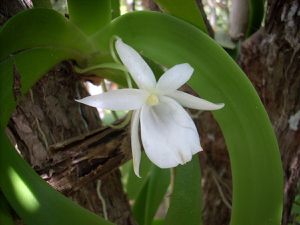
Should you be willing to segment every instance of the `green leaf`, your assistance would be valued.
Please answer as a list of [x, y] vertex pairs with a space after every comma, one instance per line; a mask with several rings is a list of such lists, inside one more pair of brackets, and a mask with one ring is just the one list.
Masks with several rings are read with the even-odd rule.
[[91, 35], [102, 28], [104, 26], [108, 24], [111, 20], [111, 4], [110, 0], [88, 0], [90, 1], [82, 0], [68, 0], [68, 4], [69, 14], [70, 20], [80, 28], [86, 35]]
[[0, 185], [3, 192], [14, 209], [27, 225], [60, 225], [64, 224], [81, 225], [112, 225], [112, 223], [108, 222], [76, 204], [53, 189], [37, 175], [29, 165], [18, 155], [17, 151], [13, 148], [5, 135], [3, 131], [0, 134], [0, 169], [1, 173], [0, 180]]
[[83, 33], [75, 26], [67, 20], [60, 14], [52, 10], [39, 8], [37, 9], [28, 10], [20, 13], [8, 21], [3, 27], [0, 34], [0, 62], [11, 56], [19, 53], [23, 51], [35, 48], [49, 48], [61, 50], [66, 50], [73, 53], [72, 55], [75, 60], [83, 62], [83, 58], [87, 60], [91, 52], [94, 52], [94, 48]]
[[136, 12], [125, 15], [114, 20], [111, 24], [93, 37], [95, 44], [103, 51], [108, 51], [108, 43], [111, 35], [118, 35], [127, 43], [135, 48], [145, 56], [167, 67], [186, 62], [190, 63], [195, 70], [194, 74], [189, 83], [194, 90], [202, 97], [213, 102], [225, 102], [225, 108], [213, 113], [223, 132], [230, 155], [233, 183], [233, 201], [231, 225], [239, 225], [268, 224], [276, 225], [280, 224], [282, 211], [283, 179], [282, 168], [278, 146], [272, 127], [266, 112], [254, 88], [246, 76], [225, 51], [209, 37], [190, 24], [172, 17], [160, 13], [148, 12]]
[[204, 21], [200, 11], [197, 5], [196, 0], [155, 0], [155, 1], [160, 7], [163, 11], [181, 19], [185, 20], [185, 21], [190, 23], [197, 27], [204, 32], [207, 33], [207, 29]]
[[143, 152], [141, 157], [140, 170], [140, 174], [141, 178], [137, 177], [133, 169], [133, 165], [132, 161], [128, 162], [130, 163], [130, 167], [128, 179], [126, 187], [126, 189], [129, 199], [134, 200], [135, 200], [143, 188], [146, 184], [149, 177], [148, 175], [153, 165], [144, 152]]
[[54, 190], [35, 173], [30, 167], [17, 153], [12, 147], [4, 134], [4, 128], [7, 123], [11, 113], [16, 104], [13, 93], [14, 81], [13, 71], [20, 73], [21, 83], [21, 92], [24, 93], [46, 72], [57, 63], [65, 59], [75, 59], [78, 61], [83, 62], [88, 59], [89, 55], [94, 49], [83, 33], [59, 14], [51, 10], [43, 9], [34, 9], [19, 14], [8, 22], [1, 31], [0, 36], [0, 74], [1, 80], [0, 85], [0, 99], [2, 107], [0, 113], [1, 120], [0, 153], [0, 187], [14, 209], [27, 225], [53, 225], [68, 224], [107, 225], [112, 224], [80, 207]]
[[[0, 33], [0, 64], [1, 68], [0, 97], [0, 101], [6, 102], [6, 106], [0, 111], [0, 122], [1, 128], [5, 127], [9, 117], [16, 104], [13, 93], [12, 88], [14, 84], [12, 73], [13, 64], [20, 74], [21, 80], [21, 88], [22, 94], [26, 93], [32, 85], [54, 66], [58, 63], [64, 60], [72, 59], [76, 60], [79, 64], [86, 65], [91, 53], [95, 51], [85, 35], [61, 15], [53, 10], [43, 9], [33, 9], [21, 13], [16, 16], [7, 22]], [[125, 77], [120, 71], [104, 69], [95, 71], [95, 74], [123, 84], [127, 83]]]
[[192, 161], [185, 165], [177, 167], [175, 171], [176, 172], [175, 177], [174, 188], [173, 192], [171, 196], [171, 201], [170, 205], [165, 221], [164, 225], [180, 225], [184, 224], [193, 225], [198, 225], [202, 224], [201, 217], [202, 207], [201, 200], [201, 180], [200, 167], [199, 162], [198, 155], [194, 156]]
[[112, 19], [113, 19], [120, 16], [120, 0], [111, 0], [112, 15]]
[[78, 67], [75, 67], [75, 72], [82, 74], [85, 74], [83, 73], [98, 75], [99, 77], [106, 78], [122, 86], [126, 86], [127, 85], [127, 81], [125, 76], [124, 71], [127, 72], [127, 70], [123, 65], [115, 63], [103, 63], [99, 64], [93, 65], [89, 67], [86, 67], [82, 69]]
[[52, 8], [51, 1], [49, 0], [32, 0], [32, 5], [33, 3], [34, 8], [46, 8], [50, 9]]
[[163, 225], [165, 221], [161, 219], [156, 219], [158, 220], [154, 220], [152, 223], [152, 225]]
[[14, 225], [13, 219], [11, 214], [9, 206], [7, 201], [1, 192], [0, 193], [0, 224], [3, 225]]
[[250, 0], [249, 3], [249, 19], [248, 26], [246, 34], [246, 37], [248, 37], [260, 28], [263, 20], [264, 14], [264, 8], [265, 0]]
[[0, 132], [3, 132], [11, 115], [12, 112], [16, 105], [15, 99], [14, 97], [12, 87], [13, 89], [13, 61], [11, 60], [7, 60], [4, 62], [0, 63], [0, 76], [1, 80], [0, 85], [0, 101], [2, 105], [0, 112], [0, 128], [1, 128]]
[[139, 225], [151, 225], [156, 212], [166, 192], [169, 185], [170, 179], [170, 170], [166, 169], [161, 169], [153, 165], [149, 173], [146, 183], [139, 194], [133, 207], [133, 214], [135, 218]]

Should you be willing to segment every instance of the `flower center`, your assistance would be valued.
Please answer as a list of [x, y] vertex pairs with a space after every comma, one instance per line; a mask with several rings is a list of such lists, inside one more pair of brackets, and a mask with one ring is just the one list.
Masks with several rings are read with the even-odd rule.
[[158, 99], [157, 95], [153, 94], [150, 94], [147, 99], [146, 102], [147, 104], [151, 106], [156, 105], [159, 103], [159, 97]]

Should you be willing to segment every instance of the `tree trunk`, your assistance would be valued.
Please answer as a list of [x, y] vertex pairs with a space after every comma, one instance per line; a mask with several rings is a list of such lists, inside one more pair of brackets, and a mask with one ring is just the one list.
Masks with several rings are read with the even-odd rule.
[[[87, 96], [87, 92], [78, 77], [72, 71], [72, 65], [66, 62], [59, 65], [40, 80], [19, 103], [10, 120], [7, 131], [10, 138], [18, 147], [19, 152], [47, 182], [82, 206], [97, 214], [117, 224], [124, 225], [131, 225], [136, 224], [131, 215], [130, 206], [121, 182], [121, 176], [118, 166], [128, 160], [131, 156], [126, 128], [119, 130], [108, 128], [99, 129], [101, 124], [97, 111], [93, 108], [75, 102], [74, 100]], [[0, 7], [1, 15], [7, 19], [24, 6], [17, 1], [6, 1]], [[16, 79], [20, 79], [16, 68], [15, 73]]]

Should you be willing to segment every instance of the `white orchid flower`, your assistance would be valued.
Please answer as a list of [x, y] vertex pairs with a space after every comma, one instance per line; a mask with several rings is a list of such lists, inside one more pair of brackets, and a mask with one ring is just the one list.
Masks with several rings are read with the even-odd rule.
[[189, 115], [183, 107], [201, 110], [215, 110], [223, 108], [224, 104], [215, 104], [205, 100], [177, 90], [180, 87], [189, 80], [194, 70], [188, 63], [178, 64], [167, 70], [160, 78], [157, 82], [151, 69], [139, 54], [131, 47], [126, 44], [119, 38], [114, 45], [121, 60], [128, 70], [139, 89], [122, 89], [109, 91], [104, 93], [87, 97], [77, 101], [87, 105], [99, 108], [113, 110], [134, 110], [131, 121], [131, 142], [134, 170], [135, 174], [139, 177], [139, 168], [141, 157], [141, 147], [139, 135], [139, 124], [140, 126], [142, 144], [146, 154], [152, 162], [161, 168], [171, 168], [180, 164], [184, 164], [192, 159], [192, 155], [202, 150], [198, 133], [195, 124]]

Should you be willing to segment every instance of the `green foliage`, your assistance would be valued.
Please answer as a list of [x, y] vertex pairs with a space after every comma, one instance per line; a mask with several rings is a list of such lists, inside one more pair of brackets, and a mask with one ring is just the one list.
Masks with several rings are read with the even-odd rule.
[[116, 34], [147, 57], [167, 67], [180, 63], [189, 62], [196, 71], [189, 83], [194, 90], [201, 96], [214, 102], [225, 102], [225, 109], [213, 113], [223, 132], [230, 154], [233, 179], [233, 203], [231, 225], [237, 225], [270, 224], [275, 225], [280, 223], [282, 207], [282, 189], [283, 185], [282, 170], [277, 142], [268, 117], [260, 100], [247, 77], [222, 48], [206, 35], [194, 27], [182, 21], [166, 15], [150, 12], [136, 12], [120, 17], [103, 30], [96, 34], [93, 38], [95, 42], [102, 51], [108, 51], [108, 42], [111, 35]]
[[135, 218], [139, 225], [151, 225], [154, 216], [164, 196], [169, 185], [170, 179], [170, 170], [161, 169], [153, 165], [149, 172], [148, 177], [147, 175], [146, 181], [138, 195], [136, 199], [135, 203], [133, 207], [133, 214]]
[[80, 225], [84, 224], [91, 225], [112, 225], [112, 223], [108, 222], [76, 204], [53, 189], [36, 174], [33, 170], [20, 156], [11, 145], [8, 139], [2, 131], [0, 137], [0, 172], [1, 170], [0, 184], [1, 188], [10, 204], [26, 224], [31, 225], [56, 225], [67, 224]]
[[[223, 49], [199, 29], [205, 30], [203, 21], [196, 10], [194, 1], [186, 1], [186, 9], [182, 9], [177, 1], [157, 0], [167, 11], [183, 20], [163, 14], [150, 12], [138, 12], [120, 16], [111, 22], [110, 1], [93, 1], [95, 8], [83, 1], [69, 0], [70, 21], [54, 11], [46, 9], [34, 9], [19, 14], [10, 20], [0, 31], [0, 98], [1, 106], [0, 117], [2, 131], [0, 135], [0, 186], [10, 204], [28, 225], [42, 225], [79, 224], [93, 225], [112, 224], [76, 205], [48, 186], [13, 149], [3, 131], [16, 104], [14, 93], [14, 72], [19, 72], [21, 77], [21, 93], [25, 93], [41, 76], [61, 60], [73, 59], [81, 69], [96, 68], [95, 73], [121, 83], [123, 76], [113, 63], [110, 46], [111, 38], [116, 34], [152, 61], [165, 67], [170, 67], [176, 64], [187, 62], [196, 70], [189, 84], [199, 95], [214, 102], [225, 102], [225, 109], [213, 113], [222, 130], [229, 150], [233, 180], [233, 201], [231, 225], [279, 225], [281, 220], [282, 202], [282, 170], [277, 143], [267, 115], [253, 87], [245, 75]], [[190, 163], [176, 169], [175, 183], [169, 211], [164, 224], [201, 224], [201, 202], [200, 175], [197, 157]], [[138, 183], [133, 181], [127, 187], [131, 197], [135, 198], [134, 212], [140, 224], [162, 223], [152, 220], [169, 184], [169, 170], [161, 170], [152, 166], [142, 182]], [[96, 14], [101, 7], [102, 13]]]
[[180, 225], [184, 224], [195, 225], [202, 225], [201, 215], [202, 207], [201, 200], [202, 202], [201, 193], [201, 179], [199, 160], [197, 154], [191, 162], [184, 166], [180, 166], [176, 168], [175, 180], [174, 185], [174, 189], [173, 193], [171, 197], [171, 203], [165, 221], [164, 225]]
[[0, 86], [0, 102], [5, 103], [5, 107], [1, 107], [0, 114], [0, 121], [1, 133], [3, 132], [11, 115], [12, 112], [16, 105], [15, 98], [14, 98], [12, 89], [13, 85], [13, 64], [12, 60], [5, 60], [7, 61], [1, 63], [0, 66], [0, 75], [1, 79]]
[[164, 220], [160, 219], [161, 220], [154, 220], [152, 223], [152, 225], [164, 225]]
[[152, 166], [152, 164], [148, 158], [147, 157], [145, 153], [142, 153], [141, 159], [140, 170], [140, 174], [141, 178], [138, 178], [135, 174], [133, 170], [133, 166], [132, 162], [130, 162], [130, 166], [128, 178], [126, 186], [126, 191], [128, 195], [129, 199], [135, 200], [143, 188], [146, 184], [148, 179], [148, 175], [150, 170]]
[[298, 187], [298, 193], [295, 198], [292, 208], [292, 214], [291, 212], [293, 220], [293, 221], [292, 225], [298, 225], [300, 222], [300, 193], [299, 195], [300, 190]]
[[155, 0], [155, 1], [164, 11], [165, 12], [170, 14], [176, 17], [184, 20], [189, 23], [194, 25], [204, 32], [208, 33], [207, 32], [207, 29], [204, 21], [202, 17], [199, 9], [195, 0], [187, 0], [183, 2], [182, 0]]
[[111, 0], [88, 0], [90, 1], [82, 0], [68, 0], [68, 5], [70, 21], [77, 25], [86, 35], [91, 35], [97, 31], [110, 22], [111, 18]]
[[120, 0], [111, 0], [112, 15], [112, 19], [116, 18], [116, 17], [120, 16]]
[[10, 209], [8, 203], [2, 193], [0, 191], [0, 224], [7, 225], [14, 225], [14, 224], [11, 214]]
[[75, 59], [79, 61], [86, 59], [93, 50], [91, 43], [89, 43], [85, 35], [74, 25], [67, 20], [60, 14], [52, 10], [44, 9], [34, 9], [32, 10], [28, 10], [20, 13], [7, 22], [1, 30], [0, 41], [0, 61], [4, 60], [8, 57], [13, 56], [23, 51], [31, 50], [37, 48], [47, 48], [59, 50], [66, 52], [71, 59]]
[[[22, 93], [26, 93], [29, 89], [39, 78], [56, 64], [67, 59], [74, 59], [80, 62], [84, 62], [88, 56], [88, 52], [92, 51], [91, 44], [87, 41], [85, 36], [73, 25], [62, 16], [54, 11], [46, 9], [36, 9], [34, 10], [26, 11], [17, 15], [5, 24], [0, 33], [0, 64], [2, 65], [0, 69], [2, 82], [0, 84], [0, 102], [6, 102], [6, 106], [0, 111], [0, 116], [1, 128], [5, 127], [9, 117], [16, 104], [14, 94], [11, 90], [14, 84], [12, 69], [14, 65], [16, 71], [21, 73], [21, 83], [20, 88]], [[31, 27], [26, 25], [31, 23]], [[36, 62], [33, 67], [32, 62]]]
[[163, 170], [153, 165], [147, 157], [145, 153], [142, 153], [141, 165], [140, 172], [141, 178], [137, 177], [134, 172], [132, 162], [130, 162], [129, 169], [129, 173], [128, 178], [126, 184], [126, 190], [129, 198], [135, 202], [133, 208], [133, 214], [135, 218], [139, 225], [150, 225], [153, 221], [154, 216], [162, 200], [165, 195], [170, 183], [170, 170]]
[[250, 0], [249, 3], [249, 19], [248, 26], [246, 34], [246, 37], [248, 37], [260, 28], [264, 15], [264, 8], [265, 0]]
[[49, 0], [32, 0], [32, 5], [33, 3], [34, 8], [47, 8], [51, 9], [52, 8], [51, 1]]

